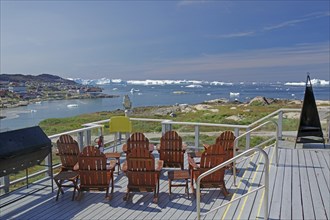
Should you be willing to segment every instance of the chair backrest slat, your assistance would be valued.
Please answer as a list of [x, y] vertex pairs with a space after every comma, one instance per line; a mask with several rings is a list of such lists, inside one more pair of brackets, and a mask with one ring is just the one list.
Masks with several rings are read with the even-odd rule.
[[58, 153], [60, 157], [62, 165], [62, 170], [73, 170], [74, 166], [78, 163], [78, 159], [79, 153], [80, 153], [78, 144], [71, 136], [66, 134], [67, 135], [61, 135], [57, 141], [57, 145]]
[[233, 156], [233, 151], [235, 136], [233, 132], [231, 131], [225, 131], [221, 133], [220, 136], [216, 138], [216, 144], [218, 144], [222, 146], [224, 148], [228, 155], [228, 159], [232, 158]]
[[168, 131], [163, 134], [163, 135], [160, 140], [160, 148], [159, 146], [160, 159], [164, 161], [164, 166], [167, 167], [180, 167], [182, 170], [184, 167], [184, 155], [185, 151], [183, 149], [182, 142], [182, 138], [178, 135], [176, 131]]

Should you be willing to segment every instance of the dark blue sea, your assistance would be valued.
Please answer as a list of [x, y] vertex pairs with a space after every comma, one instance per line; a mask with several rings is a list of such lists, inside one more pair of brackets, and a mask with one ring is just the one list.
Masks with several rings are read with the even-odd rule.
[[[268, 98], [289, 99], [303, 100], [305, 87], [303, 83], [239, 83], [235, 84], [231, 83], [208, 83], [188, 82], [176, 84], [152, 83], [140, 83], [133, 82], [129, 83], [113, 83], [104, 85], [100, 84], [98, 86], [103, 88], [103, 93], [120, 96], [116, 98], [85, 99], [77, 100], [43, 101], [45, 102], [31, 104], [27, 106], [9, 109], [1, 109], [0, 114], [7, 118], [0, 120], [0, 131], [5, 131], [38, 125], [39, 122], [48, 118], [59, 118], [73, 116], [81, 114], [120, 109], [123, 109], [123, 96], [128, 94], [134, 107], [145, 106], [154, 106], [184, 104], [197, 104], [208, 100], [219, 99], [238, 100], [242, 102], [247, 102], [257, 96], [263, 96]], [[320, 83], [313, 85], [314, 96], [316, 100], [330, 100], [330, 91], [329, 80], [324, 83]]]

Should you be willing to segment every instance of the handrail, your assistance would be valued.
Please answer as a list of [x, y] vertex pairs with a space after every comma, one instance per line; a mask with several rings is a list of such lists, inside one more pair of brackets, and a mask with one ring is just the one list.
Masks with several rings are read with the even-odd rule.
[[[267, 124], [271, 123], [275, 124], [276, 128], [276, 134], [275, 155], [275, 159], [276, 167], [278, 164], [278, 125], [275, 121], [271, 120], [269, 120], [252, 129], [247, 132], [246, 132], [235, 138], [234, 142], [233, 153], [234, 158], [236, 154], [236, 150], [238, 145], [238, 140], [243, 137], [260, 128]], [[236, 166], [234, 161], [233, 166], [233, 171], [234, 181], [234, 185], [236, 185]]]
[[256, 121], [250, 124], [249, 127], [252, 127], [261, 122], [266, 120], [267, 119], [276, 115], [278, 115], [278, 113], [283, 112], [300, 112], [301, 110], [302, 109], [291, 108], [293, 109], [287, 108], [282, 108], [280, 109], [279, 109]]
[[104, 126], [102, 125], [93, 124], [92, 126], [84, 128], [82, 128], [74, 130], [70, 130], [70, 131], [57, 134], [48, 136], [49, 139], [52, 139], [60, 137], [61, 135], [68, 134], [76, 133], [84, 131], [93, 129], [94, 128], [99, 128]]
[[269, 180], [269, 161], [268, 156], [265, 151], [259, 148], [255, 147], [248, 150], [217, 166], [201, 174], [197, 179], [196, 195], [196, 199], [197, 219], [199, 220], [201, 215], [200, 210], [200, 185], [201, 179], [211, 174], [232, 163], [238, 159], [253, 152], [258, 151], [264, 156], [265, 160], [265, 168], [264, 185], [244, 195], [239, 197], [232, 201], [230, 201], [216, 208], [209, 211], [209, 212], [202, 214], [204, 215], [208, 214], [210, 212], [214, 211], [231, 203], [245, 196], [249, 195], [257, 190], [264, 188], [265, 189], [264, 194], [265, 194], [264, 199], [264, 210], [265, 218], [263, 219], [268, 219], [268, 202]]

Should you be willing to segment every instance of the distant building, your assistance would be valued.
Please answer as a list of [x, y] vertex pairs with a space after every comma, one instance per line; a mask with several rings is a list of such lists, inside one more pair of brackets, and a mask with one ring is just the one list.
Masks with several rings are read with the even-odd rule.
[[14, 93], [21, 94], [26, 94], [27, 92], [27, 87], [25, 86], [9, 86], [8, 89], [9, 91]]
[[86, 93], [92, 96], [96, 96], [102, 93], [102, 89], [97, 87], [89, 87], [91, 88], [87, 88]]

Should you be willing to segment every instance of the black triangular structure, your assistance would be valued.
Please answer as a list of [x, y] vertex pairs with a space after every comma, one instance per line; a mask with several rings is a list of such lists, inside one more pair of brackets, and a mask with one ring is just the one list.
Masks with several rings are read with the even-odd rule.
[[313, 92], [312, 86], [309, 75], [307, 77], [305, 93], [303, 103], [302, 109], [300, 117], [300, 122], [296, 140], [296, 143], [323, 143], [323, 144], [325, 148], [325, 141], [324, 139], [318, 112]]

